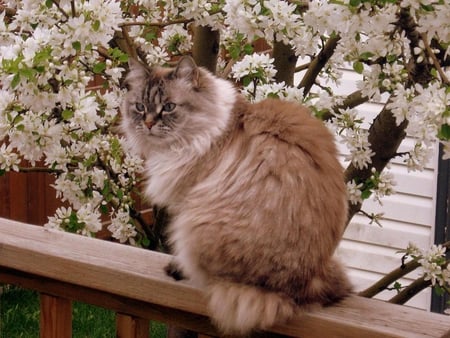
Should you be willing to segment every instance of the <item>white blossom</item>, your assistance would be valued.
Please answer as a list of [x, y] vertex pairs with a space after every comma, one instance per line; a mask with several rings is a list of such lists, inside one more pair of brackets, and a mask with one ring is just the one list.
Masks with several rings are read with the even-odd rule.
[[350, 203], [355, 205], [363, 202], [361, 189], [364, 185], [362, 183], [356, 184], [354, 180], [350, 180], [352, 181], [347, 182], [347, 193], [348, 199]]
[[245, 77], [252, 77], [260, 79], [264, 83], [269, 82], [276, 75], [276, 71], [273, 65], [274, 59], [267, 54], [258, 54], [256, 53], [251, 55], [247, 55], [240, 61], [235, 64], [232, 68], [231, 74], [235, 79], [239, 80]]
[[113, 238], [117, 239], [120, 243], [124, 243], [129, 241], [133, 244], [135, 244], [134, 238], [137, 233], [135, 228], [131, 221], [128, 210], [119, 210], [115, 216], [111, 219], [111, 223], [108, 227], [108, 229], [111, 233]]
[[20, 159], [16, 152], [14, 150], [11, 145], [1, 144], [0, 147], [0, 170], [6, 171], [10, 171], [12, 169], [15, 171], [19, 171]]

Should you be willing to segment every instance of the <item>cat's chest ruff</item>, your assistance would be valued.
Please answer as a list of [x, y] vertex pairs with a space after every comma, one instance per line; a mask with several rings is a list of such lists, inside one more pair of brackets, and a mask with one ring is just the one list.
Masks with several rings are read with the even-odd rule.
[[156, 154], [146, 161], [147, 180], [146, 195], [151, 199], [152, 203], [164, 205], [170, 203], [174, 197], [176, 188], [179, 184], [180, 180], [183, 180], [188, 171], [193, 160], [194, 155], [190, 154], [185, 154], [175, 151], [162, 154]]

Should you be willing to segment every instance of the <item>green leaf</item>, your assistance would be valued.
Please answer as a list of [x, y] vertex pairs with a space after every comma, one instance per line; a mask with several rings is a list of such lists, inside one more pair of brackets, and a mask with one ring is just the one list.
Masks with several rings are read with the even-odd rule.
[[87, 168], [91, 167], [91, 166], [97, 162], [97, 154], [92, 154], [90, 157], [83, 162], [83, 165]]
[[51, 47], [47, 47], [37, 52], [36, 53], [33, 59], [34, 64], [40, 64], [50, 59], [52, 53], [52, 49]]
[[116, 192], [117, 198], [120, 200], [122, 200], [124, 196], [124, 193], [122, 189], [118, 189]]
[[19, 72], [20, 75], [31, 81], [34, 80], [36, 72], [34, 69], [28, 68], [23, 68], [25, 69], [21, 69]]
[[111, 57], [123, 63], [128, 61], [128, 55], [120, 50], [120, 49], [116, 47], [109, 50], [109, 55], [110, 53]]
[[13, 123], [16, 127], [17, 125], [18, 124], [24, 120], [23, 116], [19, 115], [17, 115], [12, 122], [13, 122]]
[[450, 125], [446, 124], [445, 124], [441, 126], [441, 128], [438, 133], [438, 138], [442, 140], [449, 140], [450, 138]]
[[45, 3], [45, 4], [47, 8], [51, 8], [53, 5], [53, 1], [51, 0], [46, 0]]
[[101, 204], [99, 208], [100, 212], [105, 215], [109, 213], [109, 210], [107, 205], [105, 204]]
[[72, 211], [68, 219], [67, 220], [66, 227], [65, 227], [68, 232], [76, 233], [77, 231], [78, 230], [82, 228], [82, 224], [79, 224], [77, 215], [75, 211]]
[[106, 63], [104, 62], [100, 62], [96, 64], [93, 67], [93, 71], [95, 74], [99, 74], [103, 72], [106, 68]]
[[249, 55], [253, 54], [254, 48], [251, 44], [248, 44], [244, 45], [244, 46], [243, 50], [245, 54]]
[[101, 193], [104, 198], [106, 202], [110, 202], [111, 201], [113, 197], [111, 192], [111, 188], [110, 184], [108, 180], [107, 179], [104, 183], [104, 186], [101, 192]]
[[1, 169], [0, 170], [0, 176], [1, 176], [5, 175], [6, 171], [7, 170]]
[[18, 73], [16, 73], [13, 78], [11, 82], [11, 87], [13, 88], [17, 87], [17, 86], [20, 82], [20, 74]]
[[361, 0], [350, 0], [349, 4], [351, 4], [349, 5], [353, 7], [357, 7], [361, 4]]
[[240, 48], [235, 46], [231, 46], [229, 50], [230, 56], [233, 60], [237, 60], [239, 58], [240, 54]]
[[81, 49], [81, 43], [79, 41], [75, 41], [72, 43], [72, 47], [77, 51], [80, 51]]
[[100, 27], [100, 23], [101, 24], [99, 20], [95, 20], [93, 24], [92, 23], [92, 27], [94, 31], [98, 31]]
[[437, 295], [440, 296], [444, 295], [445, 291], [445, 289], [441, 287], [437, 284], [434, 286], [434, 290]]
[[141, 243], [142, 246], [146, 248], [149, 247], [150, 243], [150, 241], [147, 237], [143, 237]]
[[371, 195], [371, 191], [368, 189], [364, 190], [361, 193], [361, 197], [363, 200], [368, 199]]
[[427, 5], [423, 4], [421, 4], [421, 8], [426, 11], [431, 12], [435, 10], [433, 5], [431, 4]]
[[366, 61], [373, 57], [374, 55], [373, 53], [369, 52], [365, 52], [360, 55], [360, 59], [364, 60], [365, 61]]
[[61, 115], [64, 120], [68, 120], [72, 118], [74, 116], [74, 112], [71, 110], [66, 109], [64, 110], [63, 110]]
[[245, 76], [242, 80], [242, 83], [245, 88], [247, 86], [252, 82], [253, 78], [249, 76]]
[[439, 77], [438, 76], [438, 73], [436, 69], [437, 68], [433, 68], [430, 70], [430, 74], [435, 78]]
[[364, 70], [364, 66], [362, 62], [358, 61], [357, 61], [353, 63], [353, 68], [358, 74], [362, 74]]
[[388, 63], [392, 63], [396, 61], [397, 61], [398, 57], [397, 55], [393, 54], [388, 54], [386, 57], [386, 59]]
[[145, 33], [144, 39], [149, 42], [151, 42], [157, 38], [157, 35], [155, 31], [149, 31], [146, 35]]

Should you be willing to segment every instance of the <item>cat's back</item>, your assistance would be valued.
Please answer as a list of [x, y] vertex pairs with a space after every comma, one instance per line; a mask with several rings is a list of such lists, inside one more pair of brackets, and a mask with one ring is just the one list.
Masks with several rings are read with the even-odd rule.
[[269, 138], [268, 142], [278, 142], [298, 149], [303, 152], [314, 161], [318, 168], [332, 166], [338, 171], [342, 171], [340, 165], [337, 160], [337, 153], [333, 136], [323, 122], [312, 116], [308, 108], [297, 103], [275, 99], [267, 99], [254, 104], [250, 104], [243, 117], [243, 128], [246, 134], [251, 138], [255, 138], [262, 137]]

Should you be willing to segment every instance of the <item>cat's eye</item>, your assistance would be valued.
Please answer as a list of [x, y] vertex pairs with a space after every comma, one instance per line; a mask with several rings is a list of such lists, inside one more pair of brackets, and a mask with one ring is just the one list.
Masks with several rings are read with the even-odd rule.
[[167, 102], [169, 103], [165, 103], [163, 107], [163, 111], [168, 112], [170, 112], [174, 110], [176, 106], [176, 104], [171, 102]]
[[138, 112], [143, 112], [145, 109], [144, 103], [143, 105], [141, 102], [136, 102], [135, 107]]

